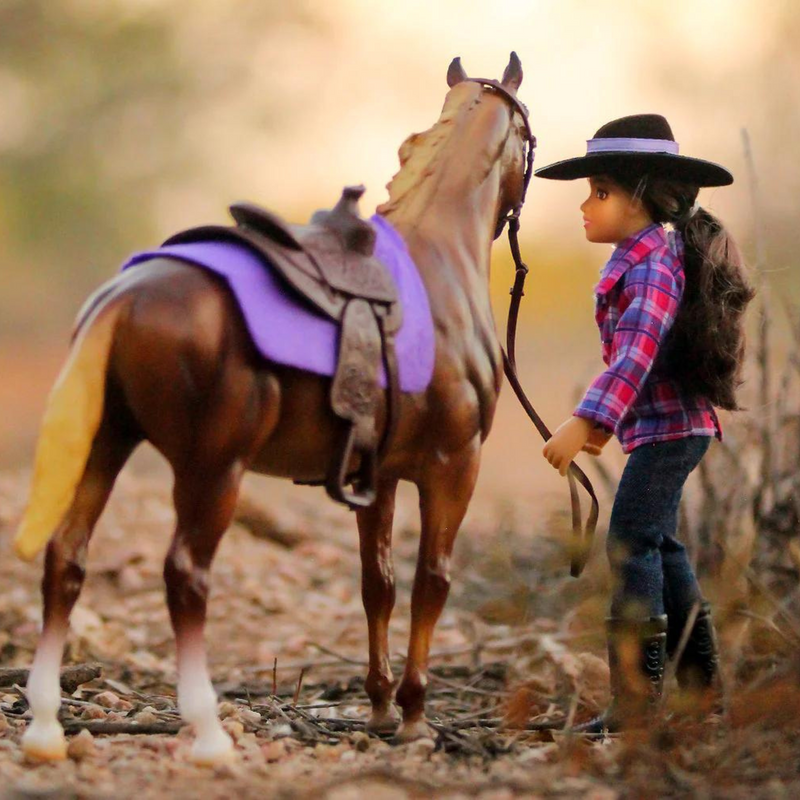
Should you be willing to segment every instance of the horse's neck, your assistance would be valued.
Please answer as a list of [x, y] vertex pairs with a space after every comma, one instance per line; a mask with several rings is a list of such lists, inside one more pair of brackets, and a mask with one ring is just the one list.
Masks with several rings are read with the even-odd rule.
[[[493, 327], [489, 293], [489, 268], [491, 244], [496, 220], [499, 179], [498, 171], [494, 170], [481, 184], [468, 190], [430, 186], [425, 196], [416, 196], [405, 203], [387, 207], [384, 214], [404, 238], [428, 290], [432, 313], [439, 329], [447, 329], [454, 326], [475, 327]], [[463, 320], [463, 314], [453, 316], [452, 299], [455, 292], [465, 298], [471, 310], [472, 321]]]

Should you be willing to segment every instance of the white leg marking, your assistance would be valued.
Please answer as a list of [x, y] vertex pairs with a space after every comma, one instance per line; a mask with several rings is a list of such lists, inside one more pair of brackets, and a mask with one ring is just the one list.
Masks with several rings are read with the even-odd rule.
[[66, 756], [67, 745], [65, 736], [57, 717], [61, 701], [60, 676], [60, 667], [66, 633], [49, 631], [40, 639], [27, 685], [27, 692], [33, 718], [22, 739], [22, 751], [29, 757], [42, 760], [63, 760]]
[[194, 763], [213, 766], [230, 762], [236, 758], [233, 740], [223, 729], [217, 715], [217, 699], [208, 674], [204, 646], [193, 643], [185, 645], [184, 651], [179, 661], [178, 699], [181, 714], [185, 720], [194, 726], [196, 737], [191, 753], [191, 759]]

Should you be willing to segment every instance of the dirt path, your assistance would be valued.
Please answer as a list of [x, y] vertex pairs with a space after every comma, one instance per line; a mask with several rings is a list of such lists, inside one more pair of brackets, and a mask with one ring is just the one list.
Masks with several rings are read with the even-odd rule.
[[[93, 542], [86, 588], [75, 613], [66, 662], [101, 664], [103, 675], [65, 696], [62, 714], [73, 730], [70, 760], [58, 765], [27, 764], [18, 747], [27, 708], [22, 694], [10, 685], [0, 690], [0, 779], [6, 797], [259, 797], [391, 798], [430, 796], [504, 798], [512, 795], [607, 798], [697, 794], [708, 797], [796, 796], [799, 703], [793, 678], [782, 685], [782, 702], [762, 720], [738, 716], [740, 723], [657, 732], [647, 739], [590, 744], [552, 733], [507, 728], [504, 720], [523, 726], [544, 719], [585, 718], [604, 704], [608, 674], [602, 659], [603, 565], [599, 557], [581, 583], [567, 579], [563, 549], [547, 518], [532, 528], [530, 507], [476, 503], [457, 547], [453, 591], [436, 633], [429, 699], [432, 738], [400, 747], [364, 733], [365, 625], [360, 601], [358, 552], [352, 517], [309, 490], [299, 491], [259, 479], [248, 480], [238, 520], [222, 544], [213, 572], [208, 633], [211, 665], [226, 726], [236, 740], [240, 758], [235, 766], [210, 771], [188, 764], [189, 733], [91, 735], [87, 729], [110, 724], [178, 727], [174, 695], [174, 647], [163, 596], [161, 568], [173, 521], [166, 475], [124, 472]], [[24, 501], [27, 479], [23, 472], [0, 472], [0, 665], [5, 669], [30, 665], [40, 614], [38, 590], [42, 564], [25, 565], [13, 559], [8, 543]], [[401, 499], [396, 528], [397, 609], [391, 627], [395, 669], [400, 672], [409, 623], [408, 608], [417, 540], [413, 494]]]

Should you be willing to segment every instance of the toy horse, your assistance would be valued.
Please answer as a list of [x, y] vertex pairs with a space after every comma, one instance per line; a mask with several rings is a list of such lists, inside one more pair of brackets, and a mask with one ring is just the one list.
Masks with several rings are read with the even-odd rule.
[[[119, 472], [139, 442], [147, 440], [167, 459], [173, 471], [177, 525], [164, 569], [169, 611], [176, 638], [179, 709], [196, 734], [191, 757], [198, 763], [218, 764], [234, 756], [233, 742], [221, 726], [207, 666], [204, 631], [210, 565], [232, 517], [245, 470], [304, 481], [321, 481], [336, 452], [342, 428], [330, 405], [331, 378], [260, 359], [229, 288], [208, 271], [162, 255], [127, 269], [93, 295], [81, 314], [69, 357], [49, 398], [38, 445], [30, 501], [15, 541], [16, 553], [29, 560], [47, 544], [43, 583], [44, 622], [27, 689], [33, 720], [22, 739], [25, 754], [43, 759], [64, 758], [67, 743], [57, 717], [60, 704], [59, 669], [71, 611], [82, 587], [88, 542]], [[388, 627], [395, 600], [391, 539], [396, 486], [401, 479], [417, 485], [420, 499], [421, 537], [411, 603], [409, 656], [395, 697], [403, 716], [396, 734], [401, 741], [429, 735], [423, 708], [431, 637], [449, 592], [451, 551], [476, 483], [482, 444], [490, 432], [504, 370], [489, 298], [490, 248], [508, 213], [521, 205], [526, 183], [525, 150], [531, 138], [524, 108], [515, 97], [523, 72], [513, 52], [501, 82], [468, 78], [457, 58], [448, 71], [449, 90], [439, 119], [428, 131], [410, 136], [399, 149], [400, 168], [388, 186], [389, 198], [377, 211], [403, 239], [426, 289], [435, 335], [435, 361], [427, 388], [399, 393], [395, 425], [375, 471], [374, 502], [356, 510], [362, 565], [362, 593], [369, 631], [369, 666], [365, 689], [371, 702], [370, 730], [392, 730], [399, 724], [392, 700], [394, 681], [389, 662]], [[377, 398], [376, 427], [384, 430], [389, 389]]]

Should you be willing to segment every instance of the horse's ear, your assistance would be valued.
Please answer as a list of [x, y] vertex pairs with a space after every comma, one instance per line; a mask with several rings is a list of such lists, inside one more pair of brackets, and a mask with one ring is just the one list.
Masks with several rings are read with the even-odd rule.
[[523, 79], [523, 74], [521, 62], [516, 53], [511, 51], [509, 63], [503, 74], [501, 84], [510, 91], [516, 93]]
[[448, 68], [447, 77], [447, 82], [449, 87], [451, 88], [463, 81], [469, 79], [461, 63], [460, 57], [455, 57]]

